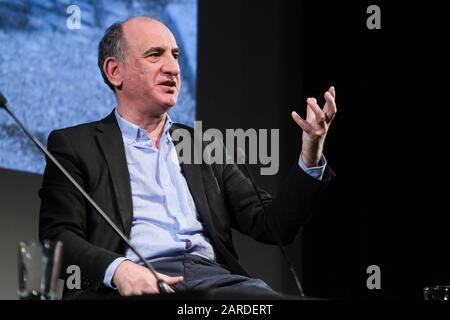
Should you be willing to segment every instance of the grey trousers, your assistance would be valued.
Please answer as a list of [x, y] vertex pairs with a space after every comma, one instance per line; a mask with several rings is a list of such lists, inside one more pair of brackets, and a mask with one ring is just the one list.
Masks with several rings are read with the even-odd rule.
[[152, 264], [156, 271], [171, 276], [184, 276], [183, 282], [174, 286], [175, 292], [196, 291], [208, 291], [211, 298], [224, 299], [282, 299], [282, 295], [270, 288], [264, 281], [239, 275], [233, 274], [223, 265], [193, 254], [186, 254], [154, 262]]

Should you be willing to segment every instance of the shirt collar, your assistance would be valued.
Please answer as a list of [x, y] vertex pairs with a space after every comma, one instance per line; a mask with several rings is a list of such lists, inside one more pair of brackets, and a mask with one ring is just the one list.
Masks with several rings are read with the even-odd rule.
[[[138, 142], [143, 141], [151, 141], [151, 140], [146, 130], [141, 128], [133, 123], [132, 123], [121, 116], [115, 107], [115, 115], [124, 140], [130, 143]], [[168, 114], [166, 114], [167, 118], [163, 131], [161, 139], [165, 139], [163, 138], [166, 137], [168, 142], [172, 141], [169, 131], [173, 124], [173, 122]]]

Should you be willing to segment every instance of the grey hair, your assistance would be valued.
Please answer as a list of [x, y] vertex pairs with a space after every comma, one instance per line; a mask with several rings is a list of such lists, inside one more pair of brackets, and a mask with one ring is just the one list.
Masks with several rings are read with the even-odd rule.
[[115, 92], [114, 86], [108, 79], [105, 73], [103, 68], [105, 60], [110, 57], [116, 58], [120, 61], [125, 61], [126, 56], [125, 47], [125, 43], [123, 35], [122, 26], [123, 22], [117, 22], [108, 27], [105, 32], [99, 44], [98, 49], [98, 66], [101, 72], [104, 81], [113, 92]]

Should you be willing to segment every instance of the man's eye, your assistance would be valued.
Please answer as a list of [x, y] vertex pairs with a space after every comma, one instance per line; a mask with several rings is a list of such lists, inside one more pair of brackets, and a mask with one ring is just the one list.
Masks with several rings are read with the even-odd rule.
[[160, 53], [156, 52], [151, 52], [153, 53], [149, 53], [145, 56], [148, 57], [159, 57], [160, 55]]
[[178, 60], [179, 58], [179, 54], [173, 54], [173, 57]]

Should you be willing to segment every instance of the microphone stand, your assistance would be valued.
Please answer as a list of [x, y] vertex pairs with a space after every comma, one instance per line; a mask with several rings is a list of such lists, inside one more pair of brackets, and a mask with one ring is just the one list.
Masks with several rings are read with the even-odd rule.
[[[272, 220], [272, 225], [275, 230], [271, 233], [275, 236], [278, 246], [296, 284], [298, 290], [301, 297], [305, 297], [305, 295], [301, 283], [297, 274], [287, 254], [285, 249], [281, 243], [279, 236], [279, 231], [275, 222]], [[250, 180], [253, 188], [257, 196], [259, 202], [262, 207], [264, 214], [268, 217], [266, 214], [265, 206], [262, 200], [260, 193], [257, 188], [254, 178], [245, 160], [246, 158], [244, 152], [239, 148], [236, 150], [239, 151], [244, 161], [243, 162], [244, 171]]]
[[158, 287], [161, 293], [168, 294], [172, 290], [168, 284], [159, 278], [155, 270], [138, 251], [131, 243], [125, 235], [109, 217], [76, 181], [70, 174], [39, 140], [24, 126], [11, 109], [5, 96], [0, 91], [0, 108], [3, 108], [15, 121], [38, 148], [50, 159], [69, 180], [72, 184], [95, 209], [100, 215], [111, 227], [115, 232], [127, 245], [129, 247], [151, 272], [157, 281]]

